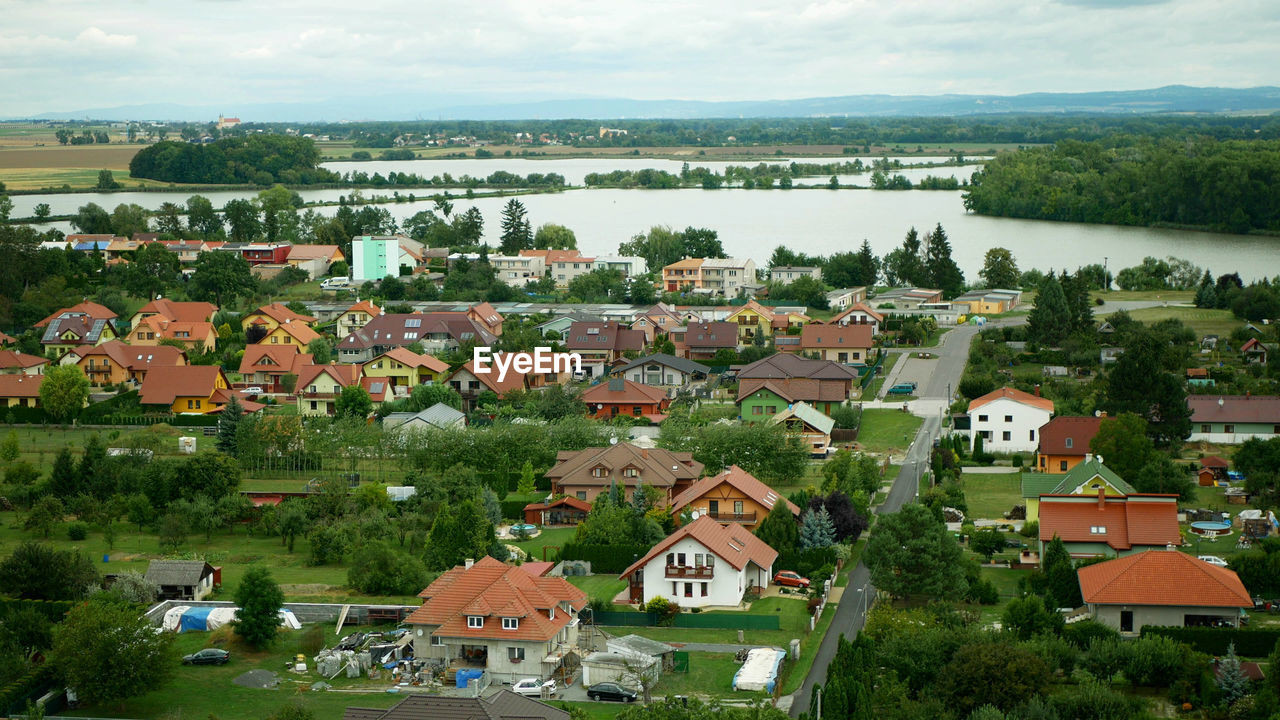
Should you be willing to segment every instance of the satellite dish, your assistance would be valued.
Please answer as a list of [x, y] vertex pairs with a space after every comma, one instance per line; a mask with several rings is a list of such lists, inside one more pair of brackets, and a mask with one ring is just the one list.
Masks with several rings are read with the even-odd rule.
[[610, 438], [610, 445], [616, 445], [619, 439], [615, 436]]

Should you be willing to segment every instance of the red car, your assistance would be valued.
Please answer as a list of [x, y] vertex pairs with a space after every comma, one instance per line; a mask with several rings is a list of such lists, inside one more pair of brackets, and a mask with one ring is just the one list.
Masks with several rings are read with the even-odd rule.
[[775, 576], [773, 580], [776, 585], [803, 588], [808, 588], [810, 585], [810, 580], [793, 571], [780, 571]]

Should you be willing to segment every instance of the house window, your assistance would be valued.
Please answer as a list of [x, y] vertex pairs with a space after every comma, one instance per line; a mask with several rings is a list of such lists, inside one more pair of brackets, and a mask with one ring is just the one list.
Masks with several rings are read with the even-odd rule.
[[[1200, 427], [1200, 432], [1206, 434], [1211, 432], [1211, 425], [1207, 424], [1202, 424]], [[1280, 426], [1277, 427], [1280, 428]]]
[[502, 626], [504, 630], [516, 630], [519, 626], [519, 618], [509, 617], [504, 617], [502, 620]]
[[1035, 440], [1035, 431], [1034, 429], [1029, 431], [1029, 440], [1034, 442]]
[[587, 495], [586, 491], [577, 491], [575, 494], [577, 499], [585, 501], [587, 499]]
[[743, 501], [734, 501], [734, 513], [739, 515], [743, 514]]
[[1106, 534], [1107, 530], [1106, 526], [1091, 526], [1090, 531], [1091, 534], [1098, 535]]
[[1012, 423], [1013, 421], [1013, 416], [1011, 415], [1005, 415], [1004, 418], [1004, 422], [1007, 423]]
[[633, 416], [638, 417], [642, 414], [642, 406], [633, 406]]
[[979, 415], [978, 417], [978, 421], [981, 422], [987, 422], [988, 420], [988, 416], [986, 415]]
[[1002, 440], [1005, 441], [1010, 441], [1011, 439], [1011, 434], [1009, 431], [1006, 431], [1002, 432]]
[[1073, 438], [1066, 438], [1065, 441], [1065, 447], [1069, 449], [1073, 448]]
[[1235, 428], [1233, 424], [1225, 424], [1224, 427], [1224, 432], [1229, 434], [1235, 432]]
[[1059, 465], [1060, 469], [1061, 472], [1065, 472], [1068, 468], [1067, 469], [1068, 462], [1064, 460], [1062, 460]]
[[278, 344], [279, 340], [280, 339], [276, 336], [272, 336], [271, 340], [272, 344]]
[[607, 474], [607, 470], [602, 467], [597, 467], [592, 469], [592, 476], [598, 478], [605, 477]]
[[677, 553], [677, 565], [682, 566], [686, 566], [686, 553]]
[[693, 597], [693, 583], [688, 582], [684, 584], [684, 597]]
[[433, 635], [431, 637], [431, 646], [444, 646], [443, 638], [441, 636]]
[[191, 400], [187, 400], [187, 409], [193, 409], [194, 407], [193, 402], [195, 401]]
[[752, 406], [752, 415], [763, 415], [763, 406]]
[[701, 597], [708, 597], [708, 591], [709, 583], [700, 583], [701, 593]]
[[635, 477], [639, 475], [638, 469], [632, 467], [623, 469], [623, 477]]
[[525, 657], [525, 649], [521, 647], [508, 647], [508, 660], [513, 663], [523, 661]]
[[777, 406], [771, 405], [766, 407], [766, 414], [776, 414], [777, 410]]
[[468, 616], [467, 620], [469, 628], [483, 628], [484, 622], [484, 618], [481, 616]]

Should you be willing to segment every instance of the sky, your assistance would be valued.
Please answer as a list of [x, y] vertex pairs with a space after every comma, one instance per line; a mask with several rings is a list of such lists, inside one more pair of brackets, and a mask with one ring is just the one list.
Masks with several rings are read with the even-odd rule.
[[0, 0], [0, 116], [159, 103], [226, 106], [231, 115], [237, 103], [296, 102], [411, 94], [464, 105], [588, 97], [707, 100], [762, 100], [862, 94], [1004, 94], [1141, 89], [1173, 84], [1238, 87], [1280, 84], [1280, 3], [1273, 0], [865, 0], [814, 2], [615, 0], [482, 0], [473, 2], [282, 0]]

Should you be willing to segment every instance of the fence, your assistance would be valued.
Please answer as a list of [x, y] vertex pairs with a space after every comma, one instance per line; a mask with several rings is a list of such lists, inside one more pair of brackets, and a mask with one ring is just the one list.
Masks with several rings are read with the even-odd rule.
[[[746, 613], [681, 613], [674, 616], [672, 626], [684, 628], [722, 629], [779, 630], [780, 626], [779, 618], [775, 615], [758, 615]], [[594, 613], [593, 620], [596, 625], [608, 626], [647, 627], [658, 626], [659, 617], [655, 613], [627, 611], [599, 611]]]

